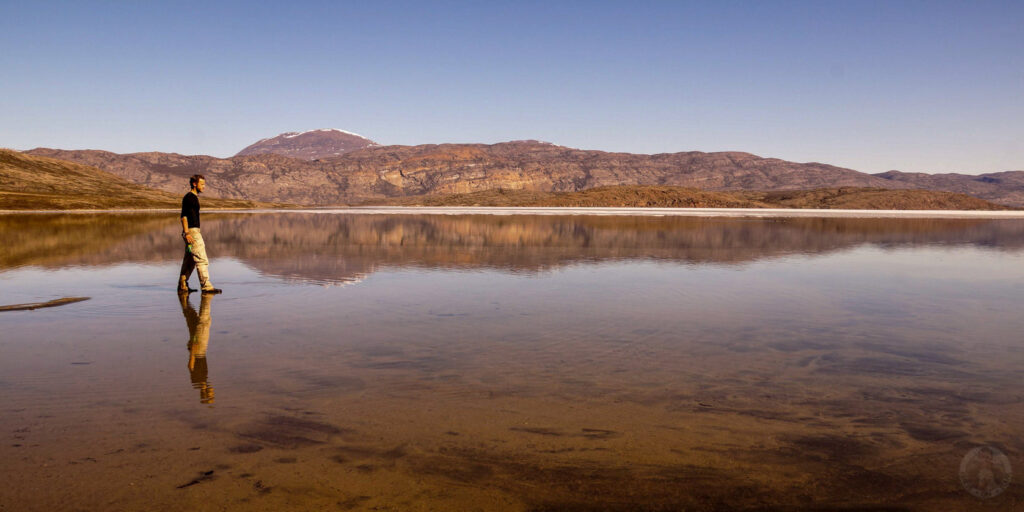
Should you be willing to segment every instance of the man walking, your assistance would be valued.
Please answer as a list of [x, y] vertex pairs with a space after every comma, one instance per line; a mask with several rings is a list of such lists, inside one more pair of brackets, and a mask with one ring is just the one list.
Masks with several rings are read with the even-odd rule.
[[188, 288], [188, 280], [194, 268], [198, 273], [202, 294], [214, 294], [223, 292], [213, 286], [209, 279], [208, 267], [209, 263], [200, 229], [200, 206], [198, 194], [202, 193], [205, 187], [205, 178], [198, 174], [190, 178], [190, 192], [185, 195], [182, 201], [181, 222], [183, 230], [182, 236], [187, 243], [179, 277], [178, 293], [188, 293], [196, 290]]

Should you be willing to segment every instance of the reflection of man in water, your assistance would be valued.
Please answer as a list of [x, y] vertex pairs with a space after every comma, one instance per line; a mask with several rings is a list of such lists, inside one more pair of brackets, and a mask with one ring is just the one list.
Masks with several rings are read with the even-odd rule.
[[190, 302], [187, 294], [180, 294], [179, 296], [184, 317], [188, 326], [190, 337], [188, 343], [189, 357], [188, 366], [193, 387], [200, 390], [200, 402], [205, 404], [214, 403], [214, 390], [208, 381], [208, 372], [206, 355], [209, 339], [211, 318], [210, 313], [210, 304], [213, 296], [209, 294], [202, 295], [199, 313], [197, 314]]

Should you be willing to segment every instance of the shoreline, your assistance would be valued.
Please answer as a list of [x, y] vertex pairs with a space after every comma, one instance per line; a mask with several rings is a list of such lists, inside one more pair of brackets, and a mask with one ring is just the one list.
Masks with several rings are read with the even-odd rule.
[[[444, 207], [403, 206], [358, 206], [354, 207], [274, 208], [254, 208], [250, 209], [216, 208], [206, 209], [203, 213], [310, 213], [364, 215], [538, 215], [543, 216], [566, 215], [619, 216], [656, 216], [737, 217], [770, 218], [803, 217], [889, 218], [959, 218], [1024, 219], [1024, 210], [855, 210], [833, 209], [761, 208], [670, 208], [648, 207], [474, 207], [456, 206]], [[159, 208], [140, 208], [136, 209], [27, 210], [0, 210], [0, 215], [29, 214], [104, 214], [172, 213], [180, 210]]]

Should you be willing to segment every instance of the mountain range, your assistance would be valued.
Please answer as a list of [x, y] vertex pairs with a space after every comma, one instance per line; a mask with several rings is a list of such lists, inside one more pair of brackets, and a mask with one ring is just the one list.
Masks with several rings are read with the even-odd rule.
[[344, 130], [322, 129], [299, 133], [289, 132], [257, 142], [230, 158], [155, 152], [123, 154], [94, 150], [33, 149], [25, 153], [90, 165], [145, 186], [180, 194], [187, 186], [187, 176], [198, 173], [206, 175], [209, 195], [227, 198], [319, 206], [349, 204], [400, 197], [474, 193], [497, 189], [543, 192], [576, 192], [598, 187], [636, 185], [687, 187], [711, 191], [772, 191], [851, 187], [898, 189], [926, 189], [963, 193], [1009, 206], [1024, 207], [1024, 170], [979, 175], [903, 173], [894, 171], [874, 175], [820, 163], [798, 163], [739, 152], [687, 152], [646, 155], [575, 149], [533, 140], [488, 144], [382, 145]]

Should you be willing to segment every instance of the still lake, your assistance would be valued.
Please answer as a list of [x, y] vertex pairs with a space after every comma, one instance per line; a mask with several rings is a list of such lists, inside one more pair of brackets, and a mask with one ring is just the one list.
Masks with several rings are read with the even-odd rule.
[[179, 297], [174, 291], [183, 249], [175, 214], [0, 214], [0, 306], [74, 296], [91, 299], [65, 306], [0, 314], [0, 510], [884, 510], [1020, 510], [1024, 500], [1024, 219], [780, 218], [384, 215], [276, 212], [203, 214], [211, 276], [223, 295]]

